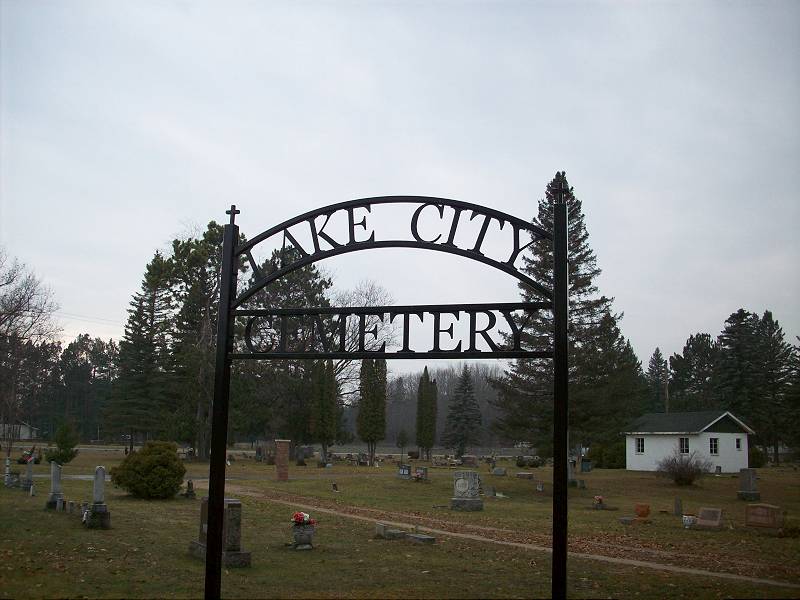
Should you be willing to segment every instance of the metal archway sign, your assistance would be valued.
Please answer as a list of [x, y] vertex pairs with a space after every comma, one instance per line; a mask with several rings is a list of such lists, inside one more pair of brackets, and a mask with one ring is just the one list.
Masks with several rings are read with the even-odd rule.
[[[483, 206], [455, 200], [418, 196], [392, 196], [360, 199], [327, 206], [292, 218], [240, 244], [235, 205], [227, 212], [231, 219], [224, 229], [213, 404], [205, 582], [205, 598], [214, 599], [221, 597], [222, 539], [231, 361], [236, 360], [268, 360], [345, 358], [553, 358], [554, 383], [554, 443], [552, 597], [566, 597], [567, 523], [568, 308], [567, 215], [565, 174], [556, 173], [560, 191], [554, 205], [554, 231], [547, 231], [522, 219]], [[543, 299], [539, 302], [361, 307], [314, 307], [294, 309], [269, 308], [247, 309], [242, 305], [257, 292], [284, 275], [319, 260], [351, 252], [382, 248], [416, 248], [459, 255], [505, 272], [531, 288]], [[383, 240], [369, 223], [373, 205], [408, 204], [415, 206], [404, 237]], [[523, 329], [513, 317], [515, 311], [529, 312], [549, 309], [553, 314], [553, 348], [528, 348], [523, 346]], [[553, 281], [536, 282], [514, 264], [526, 248], [539, 239], [552, 241], [554, 266]], [[258, 244], [279, 236], [295, 249], [291, 261], [268, 273], [262, 271], [252, 254]], [[378, 335], [376, 329], [366, 327], [367, 316], [402, 324], [402, 348], [388, 352], [385, 345], [367, 350], [366, 337]], [[488, 257], [481, 248], [491, 224], [512, 234], [505, 257]], [[426, 313], [433, 316], [433, 348], [412, 347], [410, 330], [413, 319], [420, 323]], [[308, 319], [315, 334], [299, 348], [288, 341], [287, 328], [289, 319]], [[453, 344], [453, 325], [442, 327], [442, 314], [457, 317], [463, 312], [469, 319], [468, 345]], [[480, 224], [475, 238], [464, 248], [455, 240], [459, 227], [470, 220]], [[245, 260], [253, 271], [252, 285], [237, 295], [237, 266]], [[357, 319], [358, 348], [347, 347], [343, 341], [348, 319]], [[498, 322], [510, 327], [510, 343], [501, 347], [490, 335]], [[327, 229], [334, 216], [347, 219], [347, 233], [338, 236]], [[244, 336], [234, 352], [234, 321], [237, 317], [245, 320]], [[419, 231], [422, 221], [437, 223], [439, 235]], [[303, 229], [305, 247], [298, 239], [298, 228]], [[265, 337], [255, 333], [265, 328], [272, 333]], [[478, 327], [479, 316], [489, 324]]]

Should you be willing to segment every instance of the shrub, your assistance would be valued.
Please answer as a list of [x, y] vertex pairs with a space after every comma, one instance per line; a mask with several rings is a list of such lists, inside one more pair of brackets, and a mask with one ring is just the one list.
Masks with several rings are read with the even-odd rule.
[[592, 443], [589, 449], [587, 456], [588, 460], [591, 460], [593, 464], [593, 468], [605, 468], [605, 465], [603, 461], [603, 455], [607, 447], [599, 443]]
[[119, 466], [111, 469], [110, 474], [113, 483], [129, 492], [133, 496], [146, 499], [159, 499], [170, 498], [176, 495], [181, 487], [186, 469], [177, 454], [177, 447], [175, 443], [167, 442], [147, 442], [142, 450], [130, 453]]
[[72, 426], [68, 423], [63, 423], [57, 430], [53, 439], [57, 447], [55, 450], [50, 450], [46, 451], [45, 458], [48, 463], [54, 461], [62, 466], [74, 459], [78, 452], [75, 448], [79, 441], [79, 436]]
[[766, 463], [767, 457], [763, 450], [762, 450], [756, 446], [750, 446], [748, 453], [748, 466], [751, 468], [759, 468], [763, 467]]
[[603, 448], [602, 461], [603, 468], [610, 469], [624, 469], [626, 466], [626, 448], [624, 440], [618, 440], [607, 445]]
[[664, 458], [657, 463], [657, 467], [658, 475], [671, 478], [678, 485], [692, 485], [694, 481], [710, 471], [712, 464], [710, 461], [703, 459], [695, 452], [688, 454], [681, 454], [676, 446], [671, 455]]

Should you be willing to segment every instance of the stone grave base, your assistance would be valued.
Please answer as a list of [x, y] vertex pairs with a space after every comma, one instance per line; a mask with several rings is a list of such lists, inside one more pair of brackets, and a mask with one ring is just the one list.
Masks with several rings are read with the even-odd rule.
[[110, 513], [106, 504], [93, 504], [90, 507], [86, 515], [85, 524], [88, 529], [110, 529], [111, 527]]
[[48, 510], [56, 510], [58, 506], [58, 501], [62, 498], [61, 494], [50, 494], [46, 502], [45, 508]]
[[23, 479], [21, 482], [21, 489], [24, 491], [29, 491], [31, 487], [33, 484], [33, 480], [29, 479]]
[[760, 501], [761, 497], [760, 492], [756, 491], [737, 491], [737, 497], [739, 500], [750, 501], [748, 502]]
[[479, 498], [452, 498], [450, 505], [451, 510], [470, 511], [483, 511], [483, 501]]
[[[251, 552], [222, 551], [222, 564], [226, 567], [247, 567], [251, 566]], [[204, 560], [206, 555], [206, 545], [196, 541], [191, 541], [189, 549], [190, 553], [193, 557]]]

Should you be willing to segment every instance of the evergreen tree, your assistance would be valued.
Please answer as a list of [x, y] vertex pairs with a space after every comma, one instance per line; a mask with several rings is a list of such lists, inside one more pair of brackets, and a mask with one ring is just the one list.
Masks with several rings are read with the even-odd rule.
[[446, 446], [454, 448], [456, 456], [460, 458], [464, 455], [468, 446], [478, 443], [481, 438], [481, 425], [482, 419], [480, 409], [475, 398], [472, 377], [468, 367], [464, 365], [456, 390], [450, 401], [443, 438], [443, 442]]
[[795, 458], [800, 452], [800, 338], [797, 339], [798, 344], [792, 347], [792, 368], [788, 386], [786, 392], [786, 412], [784, 422], [785, 433], [783, 437], [786, 445], [795, 450]]
[[170, 279], [172, 268], [171, 262], [157, 253], [147, 266], [140, 291], [136, 293], [131, 301], [124, 333], [117, 358], [118, 377], [114, 383], [105, 413], [105, 424], [111, 431], [128, 433], [131, 437], [131, 447], [137, 432], [147, 435], [157, 435], [164, 431], [166, 418], [174, 412], [169, 391], [170, 339], [171, 308]]
[[654, 352], [650, 359], [646, 376], [649, 390], [647, 412], [652, 412], [659, 413], [666, 412], [665, 394], [668, 377], [667, 362], [657, 346]]
[[575, 370], [579, 374], [574, 390], [570, 390], [570, 440], [576, 446], [588, 447], [595, 443], [608, 444], [619, 439], [619, 433], [630, 420], [644, 412], [647, 396], [647, 384], [639, 362], [631, 345], [621, 334], [614, 316], [606, 312], [602, 317], [591, 338], [587, 339], [580, 351], [575, 353]]
[[713, 410], [721, 406], [715, 373], [719, 356], [719, 346], [707, 333], [697, 333], [688, 337], [681, 354], [673, 354], [669, 361], [672, 373], [669, 384], [670, 412], [685, 412]]
[[752, 417], [756, 411], [763, 379], [759, 363], [759, 339], [760, 320], [756, 314], [740, 309], [725, 320], [725, 328], [718, 338], [719, 354], [715, 371], [716, 390], [719, 397], [720, 407], [730, 411], [746, 421]]
[[328, 447], [335, 441], [340, 425], [340, 412], [338, 402], [337, 382], [335, 377], [333, 363], [330, 359], [326, 361], [315, 361], [311, 371], [312, 379], [310, 428], [312, 439], [322, 445], [322, 461], [327, 463], [328, 457]]
[[791, 425], [796, 419], [797, 406], [792, 406], [789, 395], [793, 368], [793, 347], [785, 341], [783, 330], [770, 311], [766, 310], [759, 323], [758, 330], [757, 355], [759, 359], [759, 376], [760, 384], [757, 390], [756, 401], [751, 408], [750, 419], [759, 439], [763, 445], [772, 449], [774, 463], [779, 463], [779, 446], [792, 437]]
[[419, 380], [417, 395], [416, 434], [416, 442], [422, 455], [426, 456], [429, 461], [431, 457], [431, 450], [436, 441], [436, 427], [438, 394], [436, 380], [431, 380], [426, 366]]
[[[632, 381], [637, 377], [634, 365], [627, 355], [626, 344], [616, 325], [621, 316], [611, 313], [612, 299], [599, 294], [595, 282], [601, 271], [589, 243], [589, 236], [584, 220], [581, 201], [576, 198], [564, 175], [559, 173], [547, 186], [545, 196], [539, 203], [535, 223], [545, 230], [553, 231], [553, 206], [559, 194], [561, 178], [568, 189], [564, 194], [569, 220], [568, 240], [569, 280], [569, 353], [570, 425], [574, 428], [592, 436], [608, 434], [610, 427], [603, 425], [601, 431], [590, 432], [588, 422], [603, 423], [596, 413], [605, 411], [593, 391], [598, 382], [596, 378], [610, 378], [612, 373], [592, 369], [590, 356], [601, 346], [615, 349], [615, 357], [605, 362], [608, 369], [614, 369], [618, 363], [628, 369], [625, 378]], [[502, 378], [494, 381], [499, 393], [494, 404], [501, 414], [494, 426], [504, 437], [512, 440], [534, 441], [540, 454], [544, 455], [552, 445], [553, 407], [553, 364], [551, 359], [519, 359], [507, 370]], [[523, 257], [523, 270], [535, 281], [547, 283], [553, 280], [552, 242], [535, 238]], [[538, 311], [525, 317], [524, 345], [545, 350], [553, 347], [553, 317], [551, 311]], [[537, 292], [524, 284], [519, 284], [523, 301], [541, 301]], [[641, 396], [614, 399], [622, 406], [641, 408]], [[618, 336], [600, 343], [596, 339], [605, 335]], [[632, 391], [639, 386], [626, 386]]]
[[361, 364], [360, 377], [360, 397], [356, 424], [358, 437], [367, 444], [370, 465], [374, 464], [376, 443], [385, 437], [387, 372], [385, 359], [363, 359]]

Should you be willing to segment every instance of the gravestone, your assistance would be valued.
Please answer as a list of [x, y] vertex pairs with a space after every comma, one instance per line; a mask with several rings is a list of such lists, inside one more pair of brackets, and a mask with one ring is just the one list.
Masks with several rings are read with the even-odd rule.
[[291, 441], [289, 440], [275, 440], [276, 450], [276, 454], [275, 461], [278, 481], [288, 481], [289, 449]]
[[484, 495], [487, 497], [495, 497], [496, 495], [496, 491], [494, 486], [487, 486], [484, 490]]
[[387, 525], [383, 523], [377, 522], [376, 525], [376, 531], [375, 536], [378, 538], [385, 539], [386, 535]]
[[[240, 500], [236, 499], [224, 498], [222, 563], [225, 567], [249, 567], [251, 563], [251, 553], [243, 551], [241, 545], [241, 527], [242, 505]], [[208, 520], [208, 497], [202, 498], [200, 526], [198, 533], [198, 540], [190, 542], [189, 550], [193, 557], [205, 560], [207, 540]]]
[[674, 500], [673, 511], [673, 515], [676, 516], [682, 516], [683, 514], [682, 505], [682, 501], [680, 498], [676, 497]]
[[6, 457], [5, 461], [4, 478], [4, 485], [8, 486], [9, 485], [10, 475], [10, 468], [11, 462], [10, 457]]
[[75, 513], [76, 503], [75, 501], [68, 501], [68, 506], [67, 510], [68, 514], [73, 514]]
[[494, 467], [492, 470], [492, 475], [497, 476], [506, 476], [507, 474], [507, 469], [504, 467]]
[[56, 501], [56, 506], [55, 510], [58, 512], [63, 512], [64, 510], [64, 501], [63, 497], [59, 497]]
[[33, 483], [33, 459], [31, 456], [31, 460], [26, 463], [26, 469], [25, 478], [21, 481], [21, 486], [24, 491], [29, 491], [31, 486]]
[[528, 479], [532, 480], [535, 478], [534, 473], [530, 472], [517, 472], [516, 475], [517, 478]]
[[50, 464], [51, 468], [51, 487], [50, 494], [46, 502], [46, 509], [55, 510], [57, 509], [57, 504], [59, 499], [63, 499], [63, 494], [61, 482], [61, 477], [62, 467], [53, 460]]
[[760, 494], [757, 490], [757, 474], [755, 469], [749, 468], [742, 468], [739, 473], [739, 490], [737, 493], [737, 499], [753, 502], [761, 499]]
[[468, 467], [478, 467], [478, 457], [474, 455], [463, 455], [461, 458], [463, 466]]
[[93, 500], [84, 521], [87, 528], [94, 529], [110, 529], [110, 512], [104, 498], [105, 474], [105, 466], [96, 466], [93, 484]]
[[402, 479], [406, 480], [411, 479], [411, 466], [406, 464], [401, 464], [398, 469], [398, 473], [397, 476]]
[[722, 520], [722, 509], [716, 508], [700, 507], [696, 522], [692, 526], [693, 529], [708, 529], [715, 530], [722, 529], [723, 525]]
[[478, 472], [474, 471], [457, 471], [453, 473], [454, 481], [454, 494], [450, 506], [451, 510], [472, 511], [479, 511], [483, 510], [483, 500], [479, 497], [480, 479]]
[[745, 525], [749, 527], [754, 527], [777, 530], [782, 528], [784, 524], [784, 514], [780, 507], [769, 504], [750, 504], [746, 506], [745, 515]]
[[435, 543], [435, 538], [431, 536], [423, 534], [415, 533], [406, 533], [406, 538], [416, 543], [431, 544]]
[[544, 483], [542, 482], [537, 482], [536, 485], [536, 491], [539, 492], [544, 492]]
[[415, 468], [414, 473], [414, 479], [418, 481], [428, 481], [428, 468], [424, 466], [420, 466]]
[[183, 495], [188, 499], [196, 499], [196, 493], [194, 487], [193, 480], [189, 479], [187, 481], [186, 491]]

